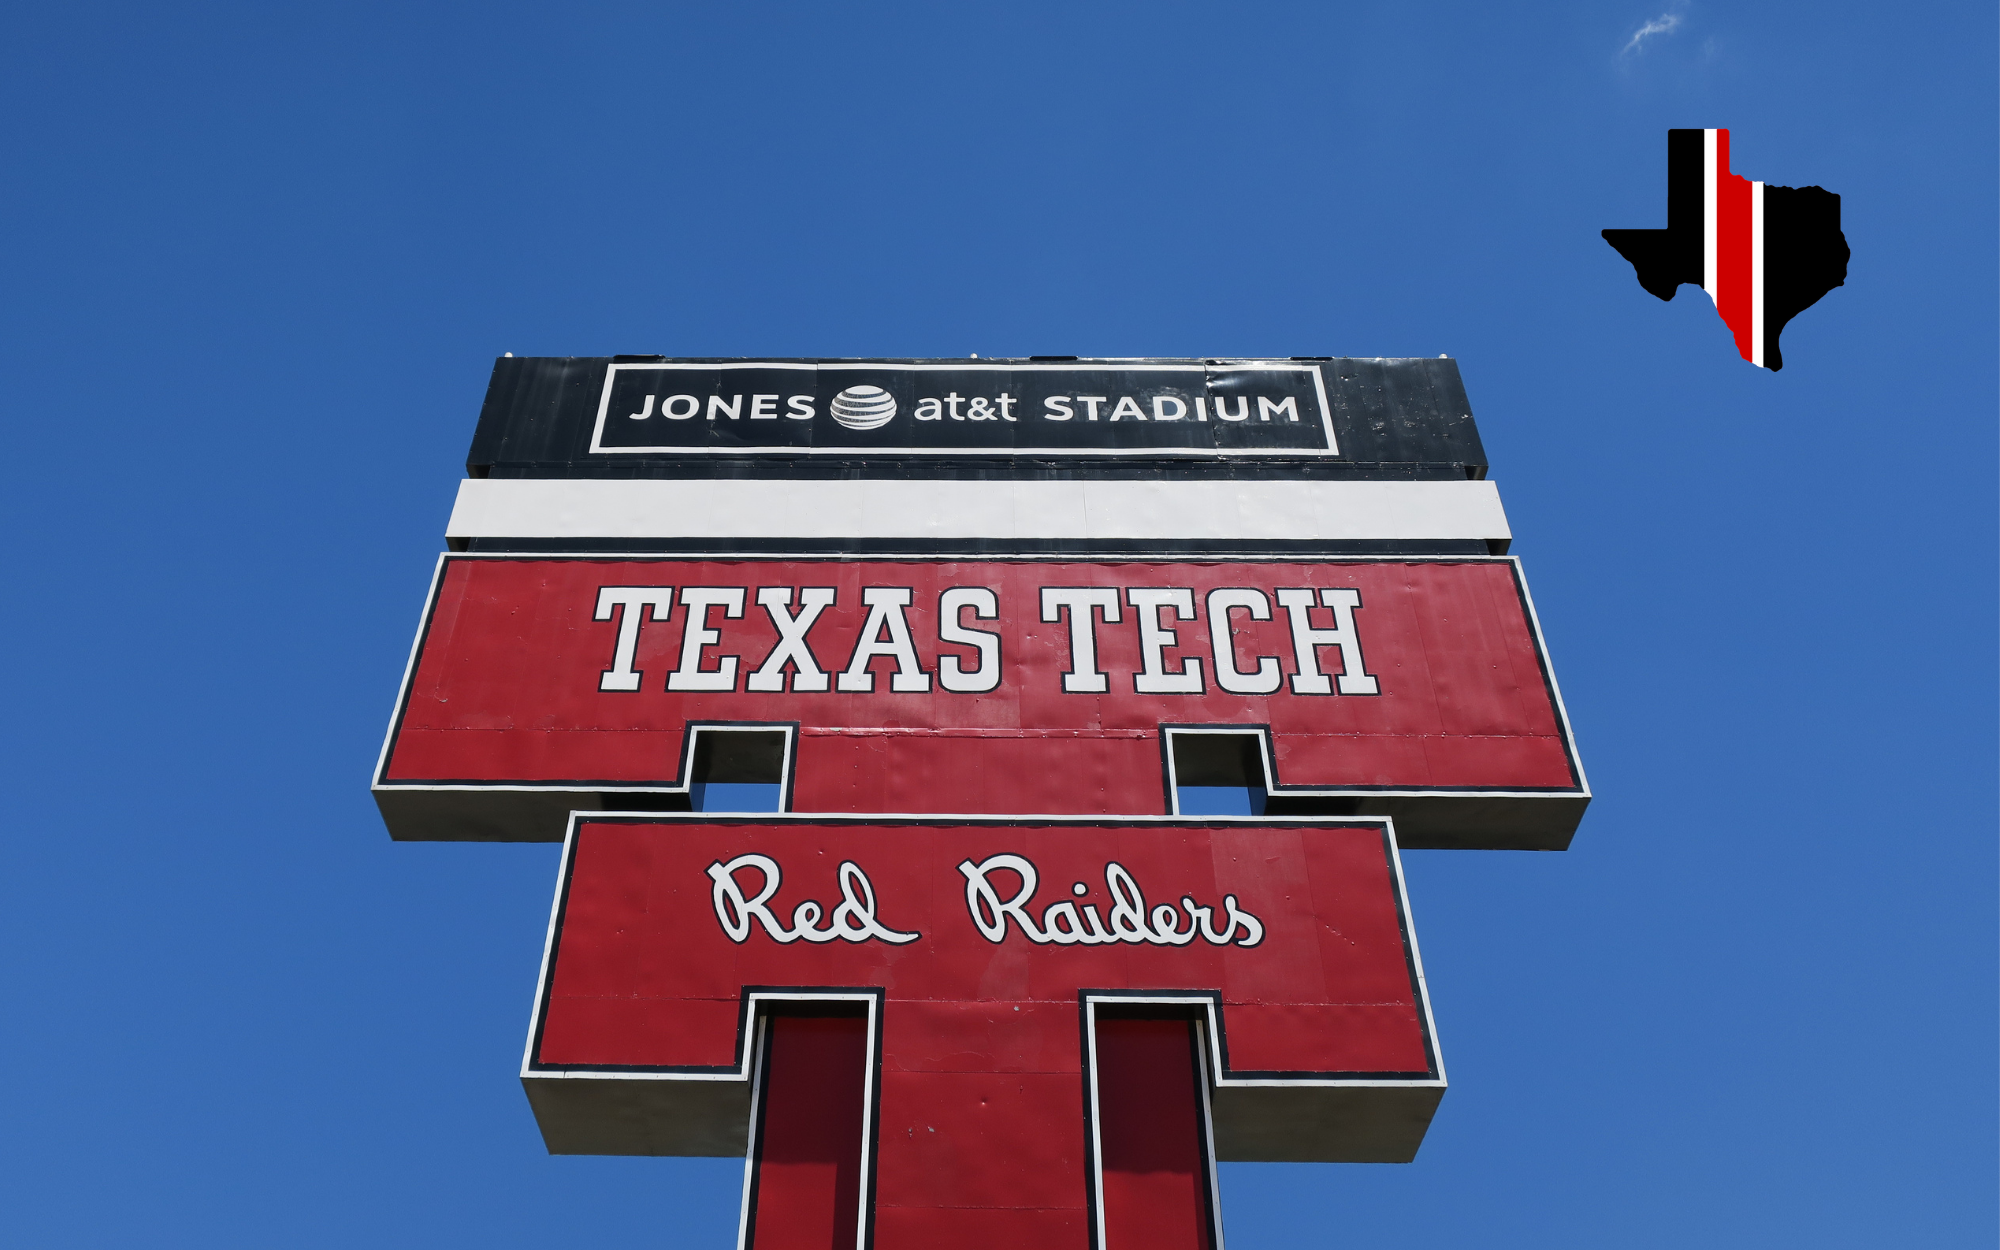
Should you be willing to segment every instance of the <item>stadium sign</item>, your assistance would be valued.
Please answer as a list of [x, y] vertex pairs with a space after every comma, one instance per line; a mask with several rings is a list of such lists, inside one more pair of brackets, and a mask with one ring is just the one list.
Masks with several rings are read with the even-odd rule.
[[969, 459], [991, 472], [1032, 471], [1034, 462], [1150, 460], [1215, 465], [1284, 463], [1421, 465], [1462, 477], [1484, 475], [1484, 458], [1454, 363], [1448, 360], [1377, 361], [1321, 359], [930, 361], [864, 360], [714, 360], [635, 357], [509, 358], [498, 361], [469, 461], [476, 476], [614, 476], [644, 473], [643, 462], [836, 458], [902, 466], [911, 476], [937, 472], [936, 460]]
[[1169, 364], [1117, 369], [1077, 364], [931, 364], [872, 362], [625, 363], [608, 365], [590, 444], [591, 454], [730, 454], [754, 451], [850, 454], [855, 449], [910, 455], [956, 454], [1189, 455], [1339, 454], [1320, 365], [1308, 363]]
[[824, 360], [506, 357], [497, 363], [372, 788], [394, 838], [562, 841], [564, 849], [520, 1078], [550, 1152], [743, 1157], [742, 1246], [1218, 1248], [1217, 1160], [1408, 1161], [1446, 1089], [1398, 848], [1566, 848], [1590, 798], [1521, 565], [1450, 359]]

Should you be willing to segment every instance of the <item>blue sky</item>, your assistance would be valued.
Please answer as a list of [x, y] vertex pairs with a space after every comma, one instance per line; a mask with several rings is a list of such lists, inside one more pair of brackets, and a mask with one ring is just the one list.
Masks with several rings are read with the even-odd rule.
[[[494, 355], [1451, 354], [1460, 360], [1598, 797], [1568, 854], [1411, 852], [1405, 866], [1453, 1086], [1413, 1166], [1228, 1165], [1222, 1182], [1231, 1250], [1310, 1244], [1401, 1247], [1988, 1246], [1995, 1240], [1995, 12], [1986, 4], [1685, 4], [794, 6], [40, 6], [13, 10], [0, 56], [7, 530], [0, 933], [10, 1088], [0, 1150], [5, 1239], [34, 1246], [714, 1246], [732, 1244], [739, 1164], [546, 1156], [515, 1077], [556, 863], [555, 846], [391, 845], [367, 783]], [[1704, 297], [1650, 298], [1597, 230], [1664, 225], [1665, 128], [1730, 126], [1737, 173], [1842, 194], [1851, 277], [1785, 331], [1782, 374], [1745, 365]]]

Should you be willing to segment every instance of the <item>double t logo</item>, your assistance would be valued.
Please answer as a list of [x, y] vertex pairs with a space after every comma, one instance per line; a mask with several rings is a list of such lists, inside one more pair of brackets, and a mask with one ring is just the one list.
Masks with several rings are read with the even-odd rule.
[[[523, 1078], [552, 1150], [577, 1153], [747, 1154], [745, 1237], [760, 1247], [1102, 1246], [1201, 1247], [1216, 1244], [1215, 1159], [1409, 1159], [1444, 1087], [1391, 834], [1382, 820], [723, 817], [692, 814], [574, 817]], [[1149, 908], [1142, 881], [1168, 899]]]
[[[1414, 1155], [1445, 1086], [1396, 857], [1399, 832], [1411, 845], [1562, 847], [1588, 799], [1516, 565], [1488, 557], [1214, 562], [1161, 561], [452, 556], [443, 561], [374, 787], [396, 837], [567, 840], [522, 1079], [552, 1152], [746, 1157], [744, 1247], [1194, 1249], [1217, 1245], [1216, 1160], [1401, 1161]], [[769, 815], [720, 815], [704, 786], [769, 780]], [[1184, 792], [1230, 784], [1257, 816], [1181, 817]]]

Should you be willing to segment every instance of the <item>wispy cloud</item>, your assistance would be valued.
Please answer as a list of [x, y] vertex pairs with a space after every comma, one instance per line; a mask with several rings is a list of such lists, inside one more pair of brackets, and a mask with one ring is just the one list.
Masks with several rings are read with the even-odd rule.
[[1621, 51], [1621, 55], [1628, 55], [1642, 50], [1646, 40], [1654, 36], [1670, 34], [1677, 30], [1682, 23], [1683, 17], [1680, 12], [1670, 10], [1657, 18], [1647, 21], [1635, 32]]

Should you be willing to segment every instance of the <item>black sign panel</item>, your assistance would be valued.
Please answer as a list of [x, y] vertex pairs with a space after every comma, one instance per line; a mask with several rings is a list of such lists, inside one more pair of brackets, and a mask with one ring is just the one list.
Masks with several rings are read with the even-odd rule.
[[1459, 479], [1484, 476], [1486, 462], [1455, 361], [1446, 358], [1028, 359], [707, 359], [629, 356], [498, 359], [467, 463], [472, 476], [532, 477], [781, 478], [911, 476], [983, 478], [1017, 476]]
[[1121, 368], [1099, 364], [936, 363], [747, 363], [613, 363], [608, 367], [589, 450], [596, 455], [799, 453], [929, 455], [1338, 455], [1339, 448], [1318, 363], [1163, 363]]

